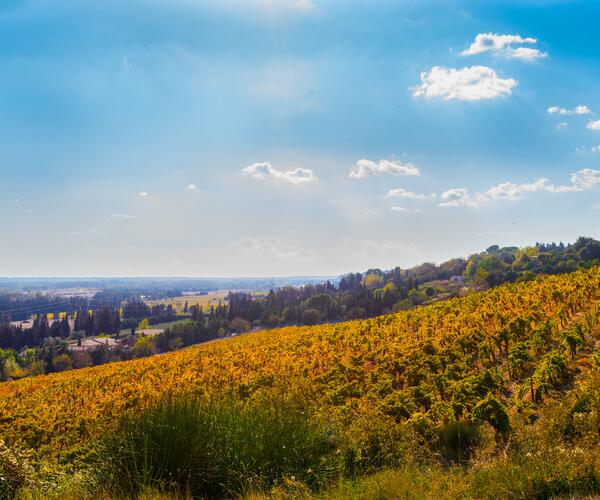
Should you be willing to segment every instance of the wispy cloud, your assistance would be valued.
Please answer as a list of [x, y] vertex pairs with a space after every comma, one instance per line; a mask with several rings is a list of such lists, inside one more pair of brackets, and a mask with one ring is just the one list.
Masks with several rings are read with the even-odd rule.
[[508, 181], [492, 187], [483, 193], [479, 192], [472, 194], [465, 188], [455, 188], [445, 191], [441, 196], [441, 201], [438, 205], [442, 207], [457, 207], [461, 206], [476, 207], [491, 201], [515, 201], [523, 199], [526, 194], [542, 191], [552, 193], [584, 192], [600, 184], [600, 170], [586, 168], [570, 174], [570, 184], [557, 186], [549, 183], [548, 179], [540, 178], [530, 183], [516, 184]]
[[318, 178], [311, 169], [303, 168], [297, 168], [290, 170], [284, 171], [276, 169], [268, 162], [257, 162], [242, 169], [242, 174], [259, 180], [269, 180], [282, 181], [297, 186], [308, 185], [318, 182]]
[[510, 200], [512, 201], [521, 199], [528, 193], [536, 192], [541, 190], [545, 190], [549, 187], [545, 178], [541, 178], [531, 183], [516, 184], [511, 182], [506, 182], [492, 187], [486, 192], [486, 196], [493, 200]]
[[594, 120], [589, 122], [588, 121], [587, 127], [588, 129], [593, 130], [600, 130], [600, 120]]
[[191, 183], [187, 185], [186, 188], [187, 191], [197, 191], [198, 189], [197, 185]]
[[546, 187], [547, 191], [560, 193], [561, 192], [580, 192], [588, 190], [600, 184], [600, 170], [585, 168], [587, 169], [582, 169], [576, 172], [571, 173], [570, 177], [571, 183], [570, 185], [555, 186], [551, 185]]
[[458, 69], [435, 66], [428, 72], [424, 72], [420, 74], [421, 84], [413, 88], [413, 97], [441, 98], [447, 100], [457, 100], [472, 101], [490, 99], [512, 95], [513, 88], [519, 83], [513, 79], [501, 79], [492, 68], [481, 66], [475, 66]]
[[534, 48], [522, 47], [521, 47], [508, 51], [507, 56], [508, 57], [516, 59], [520, 59], [526, 61], [532, 61], [534, 60], [548, 57], [547, 53]]
[[408, 199], [413, 200], [422, 200], [433, 199], [437, 196], [433, 193], [429, 194], [430, 195], [415, 193], [407, 190], [403, 188], [396, 188], [390, 190], [383, 198], [391, 198], [396, 197]]
[[287, 242], [280, 238], [246, 238], [235, 241], [231, 245], [240, 255], [271, 258], [279, 260], [300, 261], [304, 262], [316, 260], [317, 255], [313, 250], [301, 247]]
[[374, 259], [386, 254], [391, 254], [395, 256], [408, 255], [413, 256], [420, 255], [420, 251], [414, 247], [406, 244], [390, 240], [376, 240], [364, 239], [353, 245], [354, 250], [353, 257], [358, 258], [370, 258]]
[[400, 206], [391, 206], [389, 211], [405, 213], [416, 212], [421, 212], [421, 209], [417, 208], [411, 208]]
[[488, 33], [482, 33], [477, 35], [471, 45], [465, 50], [460, 53], [464, 56], [470, 56], [487, 52], [499, 53], [506, 57], [527, 60], [532, 60], [547, 57], [548, 54], [535, 48], [527, 47], [520, 47], [514, 48], [513, 45], [536, 44], [538, 39], [527, 37], [522, 37], [519, 35], [508, 35]]
[[441, 207], [457, 207], [461, 206], [474, 207], [478, 206], [484, 199], [484, 195], [477, 193], [474, 195], [469, 194], [468, 188], [452, 188], [442, 193], [441, 197], [442, 201], [438, 205]]
[[572, 109], [565, 108], [558, 106], [553, 106], [548, 108], [547, 111], [549, 114], [568, 115], [586, 115], [592, 112], [590, 108], [586, 105], [579, 105]]
[[124, 214], [115, 214], [110, 217], [117, 219], [126, 220], [134, 219], [135, 217], [134, 215]]
[[395, 160], [381, 160], [377, 162], [366, 159], [359, 159], [356, 163], [349, 171], [348, 176], [349, 178], [360, 179], [365, 178], [369, 175], [374, 175], [384, 173], [388, 173], [396, 175], [409, 176], [420, 176], [420, 169], [411, 163], [405, 163]]

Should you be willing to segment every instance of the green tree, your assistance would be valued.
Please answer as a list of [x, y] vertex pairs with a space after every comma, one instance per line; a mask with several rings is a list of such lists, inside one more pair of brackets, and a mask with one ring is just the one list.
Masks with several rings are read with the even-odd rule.
[[301, 320], [303, 324], [308, 325], [314, 325], [320, 322], [321, 317], [319, 311], [315, 309], [309, 308], [303, 311], [301, 315]]
[[139, 337], [135, 342], [132, 348], [132, 353], [134, 358], [146, 357], [156, 353], [156, 347], [153, 341], [150, 337]]
[[52, 359], [52, 365], [55, 371], [60, 372], [72, 369], [73, 367], [71, 358], [68, 354], [64, 353], [56, 355]]

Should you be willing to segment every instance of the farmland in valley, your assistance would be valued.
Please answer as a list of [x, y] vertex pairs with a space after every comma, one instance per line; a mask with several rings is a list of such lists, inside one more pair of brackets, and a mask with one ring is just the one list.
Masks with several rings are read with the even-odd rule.
[[[52, 463], [60, 456], [78, 456], [75, 452], [114, 428], [123, 415], [136, 413], [168, 395], [186, 394], [190, 397], [231, 397], [246, 404], [283, 396], [297, 400], [315, 422], [325, 422], [341, 436], [348, 468], [367, 472], [402, 463], [407, 445], [433, 463], [467, 459], [478, 443], [492, 459], [495, 453], [534, 424], [553, 401], [562, 399], [569, 391], [590, 391], [586, 383], [599, 367], [600, 267], [569, 274], [545, 277], [518, 284], [513, 284], [403, 312], [366, 320], [309, 327], [291, 327], [260, 332], [153, 357], [0, 384], [0, 432], [6, 443], [19, 445]], [[450, 434], [457, 428], [472, 434], [467, 448], [453, 442]], [[590, 406], [573, 410], [585, 421]], [[587, 396], [593, 409], [594, 392]]]

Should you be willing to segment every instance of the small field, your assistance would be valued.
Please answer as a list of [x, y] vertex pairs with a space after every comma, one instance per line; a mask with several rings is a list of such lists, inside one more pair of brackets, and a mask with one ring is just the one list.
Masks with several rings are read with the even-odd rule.
[[[201, 295], [189, 295], [165, 299], [146, 301], [149, 306], [161, 304], [168, 305], [172, 305], [178, 314], [182, 314], [184, 310], [187, 301], [188, 307], [195, 305], [201, 306], [205, 310], [225, 303], [230, 290], [220, 290]], [[249, 291], [244, 292], [257, 296], [265, 295], [265, 292]]]

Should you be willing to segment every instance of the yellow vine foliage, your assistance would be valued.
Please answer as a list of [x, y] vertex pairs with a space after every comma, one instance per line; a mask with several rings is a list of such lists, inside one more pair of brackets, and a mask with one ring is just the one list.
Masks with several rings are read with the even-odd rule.
[[0, 384], [0, 436], [9, 442], [17, 441], [51, 455], [67, 452], [79, 443], [114, 426], [120, 416], [143, 406], [167, 393], [180, 391], [210, 394], [225, 389], [245, 397], [255, 397], [272, 392], [300, 391], [324, 413], [342, 415], [368, 407], [386, 408], [395, 405], [397, 418], [408, 418], [412, 412], [439, 414], [464, 388], [465, 377], [483, 373], [502, 357], [506, 334], [518, 319], [526, 335], [551, 319], [557, 330], [594, 302], [600, 288], [600, 267], [564, 275], [549, 276], [523, 283], [506, 285], [487, 291], [377, 318], [326, 325], [281, 328], [213, 342], [158, 356], [41, 376]]

